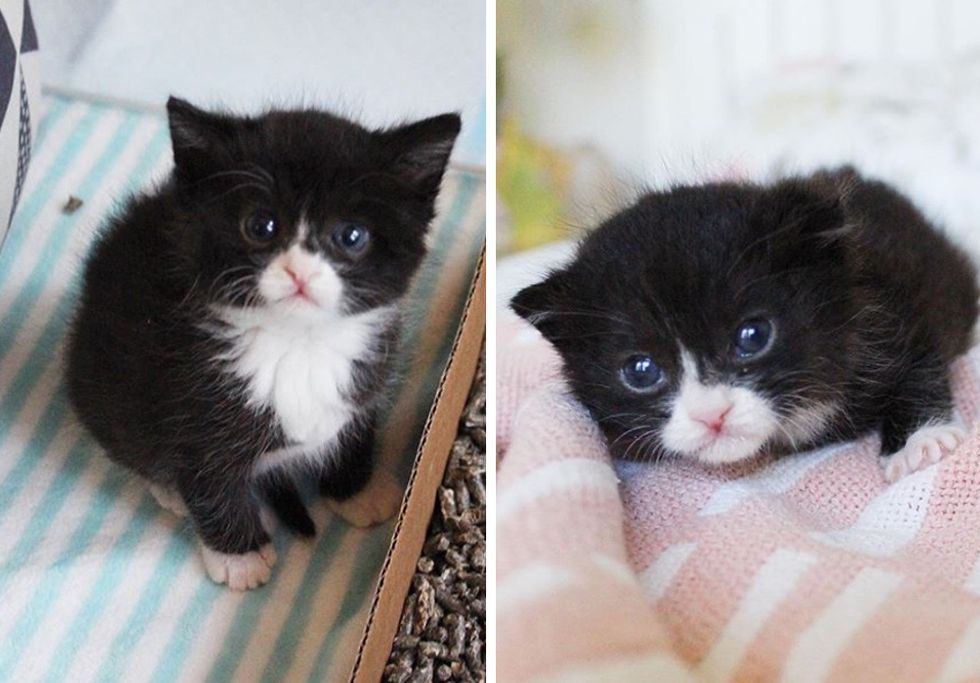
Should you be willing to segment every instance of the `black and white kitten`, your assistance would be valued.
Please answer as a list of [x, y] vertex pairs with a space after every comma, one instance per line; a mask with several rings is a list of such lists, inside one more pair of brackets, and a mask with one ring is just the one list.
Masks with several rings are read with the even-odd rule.
[[680, 455], [707, 463], [729, 463], [749, 458], [762, 451], [800, 451], [878, 431], [881, 435], [886, 475], [890, 481], [935, 461], [964, 438], [962, 428], [953, 423], [948, 369], [953, 358], [967, 351], [978, 312], [976, 274], [967, 257], [945, 239], [906, 198], [883, 183], [865, 179], [850, 167], [772, 184], [717, 183], [650, 193], [585, 237], [572, 263], [515, 296], [512, 309], [532, 323], [559, 351], [570, 387], [599, 423], [615, 456], [636, 459]]
[[425, 236], [450, 152], [461, 126], [458, 115], [448, 114], [377, 132], [331, 114], [315, 110], [275, 111], [251, 119], [205, 112], [172, 97], [167, 104], [176, 170], [156, 191], [133, 198], [99, 235], [87, 262], [80, 304], [69, 341], [67, 375], [69, 395], [77, 413], [111, 458], [149, 480], [160, 503], [190, 516], [203, 543], [204, 564], [210, 577], [235, 589], [253, 588], [267, 581], [276, 558], [259, 506], [266, 501], [288, 527], [311, 536], [315, 530], [294, 486], [290, 471], [302, 465], [317, 473], [321, 491], [350, 522], [364, 526], [391, 516], [401, 496], [391, 478], [371, 477], [375, 418], [392, 374], [392, 356], [399, 332], [399, 302], [426, 251]]

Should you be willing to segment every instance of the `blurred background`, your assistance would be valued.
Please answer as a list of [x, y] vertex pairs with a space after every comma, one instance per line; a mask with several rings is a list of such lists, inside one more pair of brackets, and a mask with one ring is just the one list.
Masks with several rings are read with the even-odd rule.
[[[964, 0], [600, 0], [498, 0], [498, 250], [509, 253], [574, 236], [634, 196], [642, 186], [723, 177], [760, 178], [834, 163], [853, 162], [866, 172], [898, 184], [977, 256], [980, 249], [980, 3]], [[506, 269], [497, 282], [507, 283]]]
[[33, 7], [42, 50], [42, 74], [46, 89], [118, 100], [131, 104], [160, 108], [171, 92], [197, 103], [221, 105], [255, 112], [271, 103], [316, 104], [349, 112], [369, 124], [380, 125], [455, 109], [463, 112], [464, 130], [453, 159], [458, 163], [483, 166], [485, 162], [485, 5], [481, 0], [414, 0], [410, 2], [386, 2], [382, 0], [158, 0], [39, 0]]

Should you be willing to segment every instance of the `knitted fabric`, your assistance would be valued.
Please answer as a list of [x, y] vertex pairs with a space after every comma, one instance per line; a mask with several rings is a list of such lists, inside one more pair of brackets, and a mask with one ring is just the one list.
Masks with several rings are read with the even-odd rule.
[[716, 680], [863, 681], [980, 680], [980, 436], [973, 429], [980, 404], [980, 348], [954, 364], [952, 378], [958, 413], [972, 431], [966, 442], [939, 463], [889, 485], [879, 462], [877, 436], [780, 459], [766, 458], [732, 467], [714, 468], [681, 461], [625, 465], [611, 463], [596, 425], [563, 388], [556, 355], [533, 329], [509, 314], [498, 316], [497, 660], [499, 680]]

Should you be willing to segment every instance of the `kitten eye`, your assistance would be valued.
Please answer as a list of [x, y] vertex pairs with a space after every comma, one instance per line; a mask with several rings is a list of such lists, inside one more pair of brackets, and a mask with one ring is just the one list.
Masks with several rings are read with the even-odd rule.
[[345, 251], [351, 254], [360, 254], [367, 246], [370, 238], [369, 231], [363, 226], [357, 223], [345, 222], [339, 225], [334, 229], [333, 238], [335, 244]]
[[739, 327], [736, 333], [735, 345], [736, 355], [743, 359], [758, 355], [769, 347], [772, 336], [772, 326], [769, 321], [762, 319], [754, 319], [743, 322]]
[[661, 383], [664, 378], [664, 374], [660, 367], [656, 364], [650, 356], [642, 354], [636, 354], [627, 359], [621, 369], [622, 378], [625, 384], [630, 388], [637, 391], [644, 391], [652, 389]]
[[275, 217], [271, 213], [264, 211], [255, 211], [245, 219], [242, 225], [242, 232], [244, 237], [250, 242], [257, 244], [266, 244], [276, 237], [278, 230], [278, 224]]

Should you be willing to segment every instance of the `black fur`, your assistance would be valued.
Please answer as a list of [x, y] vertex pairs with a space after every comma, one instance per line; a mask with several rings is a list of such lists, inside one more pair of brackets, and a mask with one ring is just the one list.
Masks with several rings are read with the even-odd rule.
[[[262, 306], [256, 294], [257, 279], [271, 259], [293, 239], [301, 212], [312, 227], [306, 245], [337, 264], [344, 283], [344, 310], [350, 314], [393, 303], [402, 297], [425, 252], [424, 235], [434, 214], [434, 202], [461, 120], [453, 113], [386, 130], [373, 131], [325, 111], [271, 111], [263, 116], [244, 118], [202, 111], [174, 97], [167, 102], [176, 169], [159, 189], [133, 198], [104, 228], [93, 247], [85, 269], [84, 286], [69, 342], [67, 372], [69, 396], [79, 417], [112, 458], [153, 482], [178, 488], [202, 539], [210, 548], [227, 553], [251, 552], [270, 540], [258, 516], [258, 500], [265, 497], [285, 524], [304, 536], [316, 531], [288, 476], [276, 471], [257, 480], [252, 469], [259, 454], [288, 445], [273, 411], [258, 412], [246, 404], [245, 386], [217, 361], [228, 345], [215, 331], [223, 325], [212, 312], [212, 305]], [[386, 350], [382, 357], [357, 363], [349, 399], [361, 408], [326, 454], [345, 464], [316, 475], [328, 482], [324, 491], [344, 497], [357, 491], [370, 474], [374, 416], [392, 371], [388, 352], [397, 338], [397, 322], [378, 330], [373, 344]], [[329, 238], [331, 225], [349, 219], [369, 227], [372, 241], [362, 257], [345, 261]], [[242, 237], [242, 220], [257, 208], [273, 212], [282, 228], [272, 244], [256, 247]]]
[[[767, 398], [781, 418], [797, 406], [834, 401], [842, 407], [828, 425], [797, 448], [813, 447], [880, 429], [885, 455], [899, 450], [912, 432], [931, 420], [949, 418], [952, 405], [947, 370], [952, 359], [967, 350], [977, 315], [977, 276], [968, 258], [943, 237], [905, 197], [883, 183], [865, 179], [850, 167], [766, 185], [719, 183], [649, 193], [584, 238], [572, 263], [515, 296], [511, 308], [534, 324], [559, 351], [572, 390], [598, 420], [615, 456], [637, 458], [674, 455], [656, 437], [640, 445], [630, 434], [658, 434], [670, 416], [680, 369], [679, 342], [696, 357], [698, 370], [707, 380], [748, 387]], [[771, 349], [756, 360], [740, 361], [733, 356], [734, 331], [742, 321], [756, 317], [771, 319], [777, 331]], [[626, 389], [619, 375], [624, 358], [635, 352], [649, 352], [668, 377], [662, 389], [645, 395]]]

